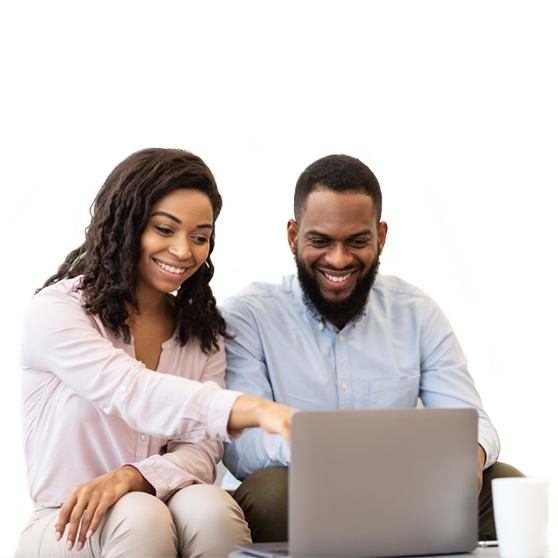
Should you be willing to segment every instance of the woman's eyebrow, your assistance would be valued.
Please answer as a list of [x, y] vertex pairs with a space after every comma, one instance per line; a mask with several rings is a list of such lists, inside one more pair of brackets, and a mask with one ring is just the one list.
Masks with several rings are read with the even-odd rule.
[[[178, 218], [173, 215], [163, 211], [156, 211], [150, 216], [163, 216], [168, 218], [180, 225], [182, 225], [182, 221]], [[196, 225], [196, 229], [213, 229], [213, 225], [210, 223], [206, 223], [208, 224], [202, 224]]]
[[168, 218], [181, 225], [182, 221], [176, 217], [171, 214], [161, 211], [156, 211], [150, 216], [163, 216]]

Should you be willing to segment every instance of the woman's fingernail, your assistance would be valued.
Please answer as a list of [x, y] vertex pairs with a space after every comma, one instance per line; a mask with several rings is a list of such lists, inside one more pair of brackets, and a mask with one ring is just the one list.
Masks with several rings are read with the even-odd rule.
[[73, 545], [73, 541], [69, 540], [68, 539], [66, 547], [69, 552], [72, 549]]
[[86, 539], [88, 539], [92, 537], [93, 535], [93, 531], [91, 530], [89, 530], [86, 535]]
[[76, 543], [76, 550], [79, 551], [83, 548], [84, 545], [83, 544], [81, 541], [78, 541], [77, 545]]
[[62, 537], [62, 533], [58, 531], [56, 531], [55, 534], [55, 538], [56, 542], [58, 542], [60, 541]]

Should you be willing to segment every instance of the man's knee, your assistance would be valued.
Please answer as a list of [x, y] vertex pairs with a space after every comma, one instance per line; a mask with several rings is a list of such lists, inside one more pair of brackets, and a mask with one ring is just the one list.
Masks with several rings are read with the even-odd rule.
[[234, 498], [243, 510], [252, 534], [252, 539], [257, 542], [287, 541], [288, 506], [288, 468], [282, 467], [271, 467], [257, 471], [248, 477], [238, 488], [234, 494]]
[[495, 478], [518, 477], [525, 477], [519, 470], [512, 466], [502, 462], [495, 462], [492, 466], [487, 468], [483, 473], [483, 487], [486, 483], [489, 487], [491, 482]]
[[491, 483], [493, 479], [511, 477], [523, 477], [524, 475], [519, 470], [512, 466], [502, 462], [497, 462], [486, 469], [483, 473], [483, 486], [479, 498], [479, 540], [489, 540], [496, 539], [496, 534], [493, 513], [492, 496]]

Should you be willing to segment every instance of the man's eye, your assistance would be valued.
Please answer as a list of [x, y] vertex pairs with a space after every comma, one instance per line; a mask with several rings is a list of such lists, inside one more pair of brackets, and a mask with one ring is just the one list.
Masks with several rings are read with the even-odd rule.
[[327, 244], [328, 240], [326, 239], [316, 238], [318, 239], [312, 239], [312, 238], [308, 241], [314, 246], [323, 246]]

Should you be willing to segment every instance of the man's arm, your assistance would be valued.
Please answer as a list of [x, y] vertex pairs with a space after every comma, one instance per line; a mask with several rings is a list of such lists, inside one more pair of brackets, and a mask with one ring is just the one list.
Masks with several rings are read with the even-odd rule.
[[485, 469], [495, 462], [499, 454], [500, 444], [497, 433], [482, 405], [481, 399], [467, 367], [467, 361], [455, 334], [447, 318], [439, 307], [433, 300], [429, 299], [425, 312], [420, 339], [421, 357], [421, 369], [420, 396], [425, 406], [442, 408], [471, 407], [475, 408], [479, 414], [478, 441], [483, 453], [483, 468]]
[[[234, 339], [225, 341], [227, 362], [226, 381], [228, 388], [265, 399], [275, 400], [265, 360], [264, 351], [256, 320], [252, 314], [241, 306], [236, 300], [228, 299], [221, 309]], [[281, 436], [268, 434], [258, 427], [246, 430], [240, 438], [226, 445], [223, 462], [235, 477], [242, 480], [255, 471], [270, 466], [287, 466], [290, 462], [290, 450]]]

